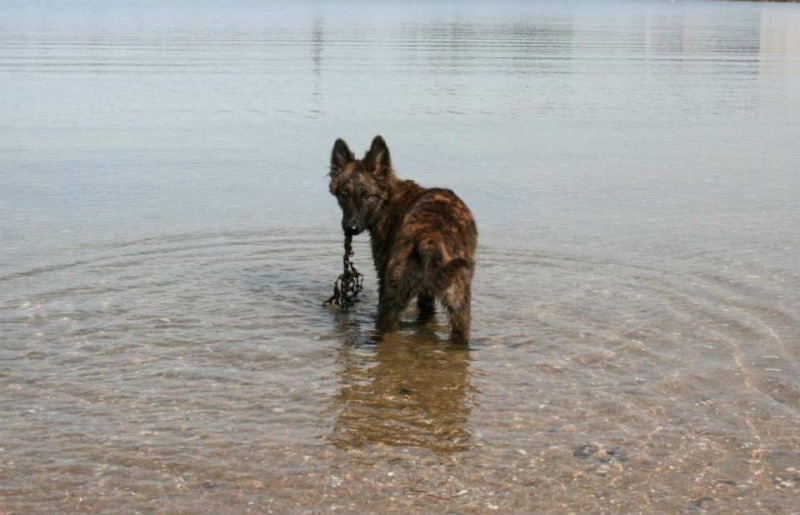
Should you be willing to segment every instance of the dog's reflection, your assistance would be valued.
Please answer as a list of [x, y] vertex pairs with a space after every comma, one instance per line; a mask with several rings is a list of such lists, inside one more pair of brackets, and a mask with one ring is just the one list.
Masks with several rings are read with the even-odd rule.
[[383, 444], [395, 446], [419, 446], [429, 448], [440, 454], [467, 450], [470, 446], [470, 436], [466, 426], [477, 393], [470, 384], [469, 361], [469, 350], [464, 346], [439, 341], [433, 331], [421, 326], [416, 333], [410, 335], [403, 331], [386, 336], [376, 345], [343, 344], [340, 351], [339, 366], [340, 391], [333, 401], [336, 414], [333, 432], [328, 438], [336, 445], [345, 448], [360, 447], [367, 444]]

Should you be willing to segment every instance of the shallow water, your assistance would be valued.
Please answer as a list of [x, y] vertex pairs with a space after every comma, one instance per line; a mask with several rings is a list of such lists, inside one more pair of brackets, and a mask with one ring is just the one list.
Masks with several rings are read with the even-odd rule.
[[[242, 0], [231, 4], [127, 2], [111, 8], [96, 1], [9, 3], [0, 6], [0, 371], [0, 513], [61, 512], [452, 512], [792, 512], [800, 500], [800, 222], [797, 136], [800, 124], [800, 6], [738, 3], [505, 3], [493, 5], [436, 2], [423, 5], [305, 3], [291, 7]], [[366, 235], [355, 241], [355, 264], [367, 277], [365, 299], [347, 314], [322, 307], [341, 268], [340, 214], [325, 179], [330, 148], [336, 136], [363, 150], [377, 132], [386, 136], [399, 174], [428, 186], [451, 186], [472, 207], [481, 231], [469, 348], [449, 345], [445, 317], [421, 327], [410, 312], [400, 331], [375, 344], [376, 291]]]

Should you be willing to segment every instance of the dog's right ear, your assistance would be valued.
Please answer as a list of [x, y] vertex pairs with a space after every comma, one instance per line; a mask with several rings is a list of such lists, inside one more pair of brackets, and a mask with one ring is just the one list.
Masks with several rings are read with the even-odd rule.
[[353, 154], [344, 140], [340, 138], [336, 140], [332, 151], [330, 165], [330, 175], [332, 178], [337, 176], [344, 168], [347, 165], [355, 160], [354, 154]]

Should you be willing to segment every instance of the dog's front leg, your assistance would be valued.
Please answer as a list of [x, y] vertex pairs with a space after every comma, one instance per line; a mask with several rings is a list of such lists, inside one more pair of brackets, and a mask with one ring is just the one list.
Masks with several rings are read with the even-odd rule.
[[393, 288], [390, 287], [385, 289], [379, 300], [377, 324], [377, 330], [381, 333], [386, 333], [396, 331], [397, 329], [401, 313], [404, 307], [399, 300], [400, 294]]
[[395, 309], [388, 308], [386, 303], [379, 305], [378, 319], [376, 326], [379, 333], [383, 334], [396, 331], [398, 326], [400, 316], [400, 312]]
[[408, 304], [413, 293], [413, 288], [411, 283], [403, 278], [403, 274], [395, 272], [391, 278], [380, 285], [377, 325], [377, 330], [381, 333], [386, 333], [396, 331], [403, 311]]

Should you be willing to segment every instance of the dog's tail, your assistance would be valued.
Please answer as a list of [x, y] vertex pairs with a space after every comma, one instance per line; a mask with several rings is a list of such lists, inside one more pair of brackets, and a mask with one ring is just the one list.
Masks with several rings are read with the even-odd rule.
[[441, 268], [441, 269], [438, 273], [436, 279], [436, 290], [441, 291], [447, 288], [463, 270], [471, 270], [471, 265], [465, 258], [454, 258]]

